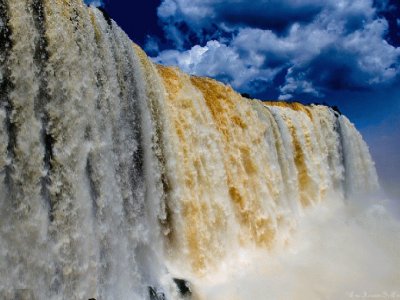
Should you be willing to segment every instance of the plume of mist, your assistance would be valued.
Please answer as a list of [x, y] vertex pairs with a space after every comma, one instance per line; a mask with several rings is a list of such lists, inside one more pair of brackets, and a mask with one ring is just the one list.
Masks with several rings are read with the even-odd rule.
[[398, 268], [400, 261], [398, 250], [400, 222], [385, 207], [386, 201], [372, 202], [361, 200], [346, 205], [332, 201], [308, 211], [307, 217], [302, 219], [292, 241], [285, 250], [270, 254], [244, 250], [225, 264], [223, 270], [195, 283], [199, 288], [198, 299], [216, 300], [229, 299], [239, 300], [250, 299], [258, 300], [265, 299], [324, 299], [381, 298], [400, 298], [399, 281], [395, 279], [400, 275]]

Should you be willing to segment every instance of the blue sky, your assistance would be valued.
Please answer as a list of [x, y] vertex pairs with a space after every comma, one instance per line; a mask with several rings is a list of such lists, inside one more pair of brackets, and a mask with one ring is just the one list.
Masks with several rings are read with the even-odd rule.
[[106, 0], [101, 3], [97, 0], [97, 5], [102, 4], [106, 10], [136, 43], [140, 44], [154, 61], [169, 65], [176, 65], [188, 73], [213, 77], [231, 85], [239, 91], [261, 99], [299, 100], [306, 103], [315, 102], [336, 105], [355, 123], [369, 144], [383, 182], [393, 194], [400, 195], [400, 155], [397, 151], [400, 147], [400, 2], [396, 0], [190, 0], [149, 0], [128, 4], [126, 0]]

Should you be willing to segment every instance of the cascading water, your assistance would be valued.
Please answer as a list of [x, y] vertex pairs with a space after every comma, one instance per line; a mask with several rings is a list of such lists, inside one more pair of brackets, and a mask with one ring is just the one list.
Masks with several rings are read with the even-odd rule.
[[[0, 0], [0, 299], [180, 299], [180, 295], [174, 277], [189, 279], [193, 299], [342, 299], [341, 291], [351, 291], [352, 286], [337, 282], [339, 289], [330, 289], [328, 282], [316, 291], [310, 287], [305, 291], [291, 288], [294, 294], [275, 288], [262, 289], [261, 285], [271, 285], [275, 277], [292, 271], [289, 265], [285, 273], [274, 258], [289, 261], [294, 258], [283, 256], [299, 246], [311, 223], [322, 228], [327, 225], [315, 216], [317, 209], [358, 213], [360, 221], [366, 219], [356, 200], [377, 194], [379, 186], [373, 162], [361, 136], [347, 118], [324, 106], [251, 100], [243, 98], [229, 87], [207, 78], [192, 77], [176, 69], [154, 65], [139, 47], [133, 44], [117, 25], [95, 8], [88, 8], [78, 0]], [[390, 234], [389, 242], [381, 236], [379, 240], [384, 246], [372, 254], [386, 255], [384, 278], [376, 287], [389, 289], [399, 287], [400, 272], [392, 266], [400, 262], [395, 246], [399, 241], [399, 225], [394, 221], [389, 225], [374, 227], [377, 234]], [[254, 288], [250, 268], [252, 258], [267, 270], [260, 276], [266, 281]], [[341, 233], [349, 229], [344, 226], [348, 219], [333, 224]], [[247, 280], [235, 275], [245, 265]], [[361, 228], [352, 226], [349, 232], [358, 237]], [[239, 292], [231, 287], [243, 283], [248, 286]], [[359, 279], [355, 284], [369, 284], [367, 277]], [[347, 238], [336, 237], [337, 242], [348, 242]], [[330, 226], [322, 234], [332, 235]], [[301, 275], [286, 280], [300, 280]]]

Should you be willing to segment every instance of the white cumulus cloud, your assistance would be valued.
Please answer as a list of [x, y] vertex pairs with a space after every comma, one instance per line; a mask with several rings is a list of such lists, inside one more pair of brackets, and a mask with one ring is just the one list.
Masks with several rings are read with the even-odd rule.
[[328, 0], [323, 2], [315, 0], [262, 0], [253, 2], [242, 0], [231, 1], [215, 0], [164, 0], [158, 9], [158, 14], [168, 38], [176, 48], [162, 51], [154, 58], [155, 62], [171, 65], [175, 65], [192, 74], [210, 76], [228, 83], [241, 91], [252, 91], [255, 87], [260, 91], [267, 88], [280, 76], [280, 91], [282, 98], [289, 98], [296, 94], [303, 93], [318, 97], [330, 90], [344, 89], [348, 90], [367, 89], [390, 84], [398, 80], [400, 69], [400, 49], [388, 43], [385, 38], [388, 30], [388, 22], [377, 13], [387, 5], [385, 0], [378, 1], [379, 6], [375, 7], [373, 0]]

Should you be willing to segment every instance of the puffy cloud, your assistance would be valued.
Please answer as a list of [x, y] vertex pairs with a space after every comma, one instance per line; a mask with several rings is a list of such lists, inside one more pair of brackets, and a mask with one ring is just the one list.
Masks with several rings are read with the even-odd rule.
[[332, 0], [327, 0], [325, 4], [317, 0], [262, 0], [256, 1], [238, 0], [234, 1], [214, 0], [164, 0], [161, 4], [158, 10], [158, 14], [161, 19], [166, 22], [184, 22], [188, 24], [196, 30], [209, 27], [213, 24], [223, 24], [236, 26], [238, 24], [252, 27], [263, 28], [283, 28], [289, 24], [295, 22], [308, 22], [314, 17], [327, 5], [332, 5], [336, 2]]
[[[328, 0], [324, 1], [316, 0], [261, 0], [257, 1], [239, 0], [232, 1], [218, 0], [164, 0], [158, 8], [158, 14], [165, 27], [166, 33], [172, 37], [177, 38], [177, 41], [190, 33], [197, 36], [198, 40], [204, 42], [212, 33], [209, 31], [229, 31], [233, 32], [239, 27], [246, 27], [264, 29], [270, 29], [281, 33], [295, 23], [305, 24], [309, 23], [322, 14], [323, 18], [328, 20], [334, 18], [338, 20], [342, 19], [348, 21], [348, 27], [354, 27], [361, 26], [364, 19], [371, 17], [375, 12], [371, 0]], [[177, 31], [181, 35], [178, 37]]]
[[304, 92], [322, 96], [324, 91], [335, 90], [348, 90], [371, 89], [385, 85], [389, 85], [396, 80], [400, 69], [400, 48], [396, 48], [388, 44], [383, 38], [387, 28], [387, 24], [385, 20], [379, 19], [368, 24], [363, 28], [346, 35], [341, 34], [323, 42], [313, 42], [309, 40], [305, 40], [309, 44], [313, 45], [314, 53], [310, 52], [309, 49], [302, 50], [299, 46], [298, 50], [303, 52], [303, 59], [292, 58], [293, 65], [290, 69], [286, 77], [286, 82], [281, 88], [282, 95], [294, 95], [299, 93], [304, 87], [304, 81], [312, 83], [317, 89], [313, 92]]
[[84, 0], [85, 4], [90, 5], [97, 7], [103, 7], [104, 5], [103, 0]]
[[161, 52], [159, 56], [154, 59], [156, 62], [165, 64], [178, 66], [186, 72], [196, 75], [206, 75], [230, 84], [237, 89], [251, 90], [254, 85], [261, 82], [270, 82], [280, 69], [275, 69], [271, 68], [263, 69], [264, 57], [259, 55], [254, 55], [245, 60], [241, 56], [240, 51], [236, 48], [227, 46], [217, 41], [213, 40], [207, 43], [204, 47], [199, 46], [195, 46], [189, 50], [181, 52], [177, 50], [168, 50]]
[[153, 55], [157, 55], [160, 50], [159, 47], [159, 39], [155, 37], [151, 36], [147, 36], [146, 42], [144, 46], [144, 49], [148, 54]]
[[387, 21], [379, 16], [379, 12], [389, 6], [387, 0], [328, 0], [323, 2], [315, 0], [262, 0], [254, 2], [243, 0], [230, 1], [216, 0], [164, 0], [158, 9], [158, 14], [164, 26], [167, 36], [175, 45], [175, 50], [163, 50], [154, 60], [160, 63], [178, 66], [191, 74], [211, 76], [228, 83], [241, 91], [252, 92], [259, 92], [278, 82], [281, 98], [288, 99], [297, 94], [308, 94], [314, 97], [323, 96], [326, 91], [339, 89], [348, 90], [369, 89], [390, 84], [399, 79], [400, 63], [400, 49], [390, 44], [385, 40], [388, 29]]

